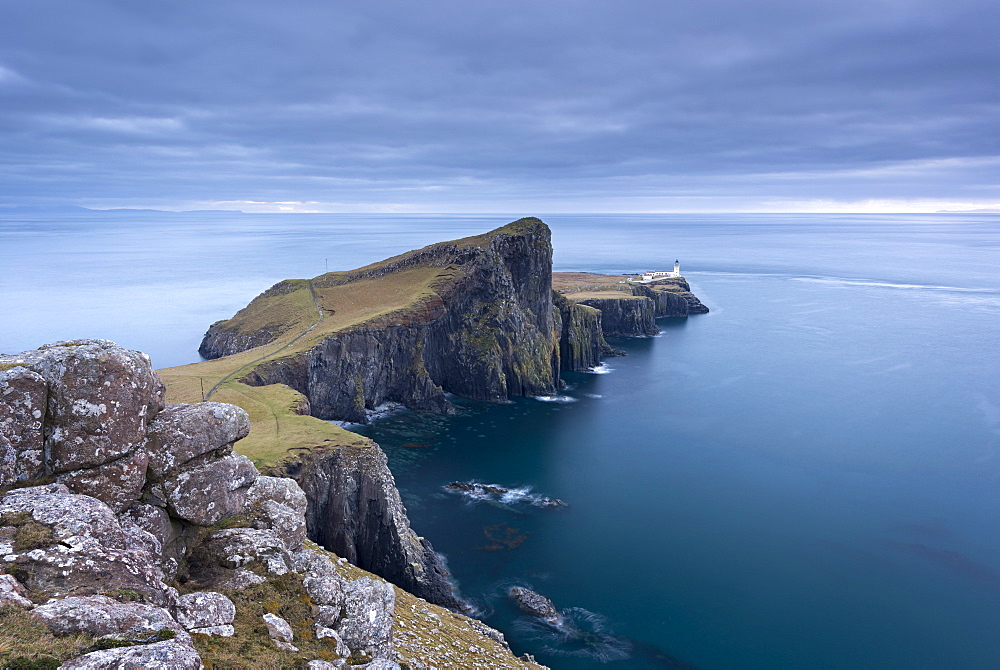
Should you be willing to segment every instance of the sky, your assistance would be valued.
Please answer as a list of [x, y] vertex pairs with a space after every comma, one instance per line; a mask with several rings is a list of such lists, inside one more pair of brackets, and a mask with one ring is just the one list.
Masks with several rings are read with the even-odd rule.
[[0, 207], [231, 209], [253, 212], [640, 212], [759, 211], [906, 212], [1000, 208], [1000, 11], [994, 0], [360, 0], [119, 0], [0, 0]]

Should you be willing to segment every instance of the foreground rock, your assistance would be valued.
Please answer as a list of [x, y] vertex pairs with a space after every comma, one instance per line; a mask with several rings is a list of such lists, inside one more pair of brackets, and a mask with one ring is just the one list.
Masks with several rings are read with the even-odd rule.
[[[242, 409], [217, 403], [163, 406], [161, 386], [146, 357], [101, 339], [62, 343], [14, 356], [0, 356], [0, 455], [5, 486], [0, 493], [0, 604], [53, 634], [80, 640], [78, 649], [54, 660], [66, 668], [200, 668], [206, 665], [284, 667], [324, 663], [337, 667], [398, 667], [394, 634], [396, 591], [390, 585], [333, 558], [314, 545], [305, 546], [306, 496], [293, 480], [259, 476], [249, 461], [233, 452], [233, 443], [247, 434], [248, 420]], [[0, 667], [18, 663], [19, 639], [0, 649]], [[428, 642], [406, 653], [434, 660], [437, 646]], [[275, 641], [258, 628], [272, 623]], [[504, 647], [498, 657], [514, 659]], [[515, 661], [507, 667], [526, 667]]]

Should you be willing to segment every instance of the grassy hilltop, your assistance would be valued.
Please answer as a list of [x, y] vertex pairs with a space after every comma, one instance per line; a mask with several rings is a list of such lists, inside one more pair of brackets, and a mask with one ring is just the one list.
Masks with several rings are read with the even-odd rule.
[[209, 361], [157, 370], [167, 387], [168, 403], [195, 403], [206, 399], [238, 405], [250, 414], [252, 429], [249, 436], [237, 444], [238, 451], [251, 459], [262, 470], [288, 457], [319, 448], [369, 445], [369, 440], [304, 412], [309, 403], [302, 394], [282, 384], [254, 386], [241, 381], [261, 365], [292, 359], [312, 349], [333, 334], [366, 324], [399, 325], [439, 307], [442, 295], [465, 273], [460, 264], [440, 264], [438, 251], [461, 253], [464, 248], [483, 247], [499, 235], [521, 235], [533, 229], [537, 220], [523, 219], [484, 234], [435, 244], [350, 271], [327, 273], [311, 279], [283, 280], [260, 295], [233, 317], [212, 327], [226, 337], [241, 338], [266, 337], [268, 343]]

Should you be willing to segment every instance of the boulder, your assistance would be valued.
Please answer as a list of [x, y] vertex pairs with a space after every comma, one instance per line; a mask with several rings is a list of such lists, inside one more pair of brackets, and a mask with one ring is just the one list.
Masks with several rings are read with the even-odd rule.
[[134, 636], [168, 630], [175, 642], [190, 645], [191, 641], [187, 632], [174, 620], [166, 609], [136, 602], [120, 602], [103, 595], [80, 596], [61, 599], [52, 599], [30, 611], [33, 616], [40, 620], [58, 635], [83, 634], [94, 636]]
[[526, 612], [554, 624], [559, 623], [563, 618], [550, 600], [533, 591], [523, 587], [515, 586], [508, 589], [508, 595], [512, 598], [517, 601], [521, 609]]
[[0, 606], [16, 606], [28, 608], [34, 607], [34, 603], [28, 598], [28, 594], [26, 590], [12, 575], [6, 574], [0, 574]]
[[212, 457], [188, 463], [151, 490], [165, 501], [167, 509], [171, 515], [194, 525], [209, 526], [241, 511], [246, 503], [247, 490], [259, 476], [256, 467], [245, 457], [232, 452], [220, 457]]
[[211, 592], [195, 592], [184, 595], [179, 598], [175, 611], [177, 621], [188, 630], [228, 625], [233, 623], [236, 612], [235, 606], [230, 599], [221, 593]]
[[34, 479], [44, 474], [44, 461], [43, 457], [44, 443], [43, 423], [47, 405], [47, 383], [43, 377], [25, 367], [15, 367], [0, 373], [0, 445], [6, 444], [13, 452], [13, 461], [5, 449], [0, 448], [0, 487], [18, 479]]
[[112, 510], [95, 498], [71, 493], [65, 485], [57, 484], [12, 490], [0, 499], [0, 518], [20, 524], [16, 530], [24, 540], [20, 549], [13, 543], [0, 542], [4, 555], [0, 557], [7, 565], [7, 569], [29, 588], [56, 596], [88, 594], [121, 590], [136, 591], [158, 606], [172, 604], [177, 592], [161, 583], [162, 574], [152, 556], [140, 547], [129, 546], [126, 536]]
[[246, 505], [239, 518], [252, 527], [258, 529], [268, 529], [284, 543], [286, 549], [293, 552], [300, 547], [306, 538], [307, 532], [305, 517], [307, 502], [306, 496], [295, 480], [287, 478], [260, 476], [248, 491]]
[[155, 480], [164, 479], [184, 464], [197, 457], [230, 445], [248, 434], [250, 428], [249, 417], [243, 409], [233, 405], [215, 402], [206, 402], [197, 404], [175, 404], [167, 406], [150, 425], [146, 449], [150, 455], [150, 477]]
[[267, 627], [269, 635], [276, 646], [286, 651], [293, 651], [297, 652], [299, 649], [292, 644], [294, 637], [293, 631], [287, 621], [271, 613], [267, 613], [263, 615], [263, 619]]
[[148, 355], [129, 350], [107, 340], [77, 340], [57, 343], [12, 356], [0, 356], [0, 364], [17, 363], [40, 375], [49, 386], [45, 411], [45, 455], [48, 472], [59, 473], [102, 465], [134, 451], [144, 441], [148, 422], [163, 408], [164, 386], [152, 369]]
[[63, 663], [59, 668], [73, 670], [93, 670], [113, 668], [119, 668], [131, 670], [199, 670], [204, 667], [198, 654], [194, 648], [171, 640], [145, 645], [124, 647], [92, 652]]
[[121, 512], [139, 498], [146, 479], [146, 469], [149, 455], [143, 450], [139, 449], [116, 460], [92, 468], [70, 471], [59, 476], [58, 481], [66, 485], [72, 492], [90, 496], [104, 502], [116, 512]]
[[328, 638], [333, 640], [335, 645], [335, 652], [343, 658], [349, 658], [352, 652], [349, 647], [343, 641], [336, 631], [317, 623], [315, 626], [315, 632], [317, 639], [321, 639]]
[[256, 563], [264, 566], [269, 572], [280, 575], [288, 572], [291, 559], [283, 543], [269, 531], [244, 528], [233, 528], [215, 532], [208, 537], [199, 550], [202, 555], [212, 557], [222, 567], [233, 569], [245, 567]]
[[180, 561], [187, 551], [180, 539], [180, 534], [165, 509], [136, 501], [117, 516], [128, 544], [146, 550], [156, 560], [166, 579], [176, 578]]
[[364, 650], [375, 658], [386, 657], [392, 651], [392, 629], [395, 604], [395, 594], [391, 584], [368, 577], [363, 577], [346, 584], [342, 617], [336, 629], [344, 643], [353, 651]]

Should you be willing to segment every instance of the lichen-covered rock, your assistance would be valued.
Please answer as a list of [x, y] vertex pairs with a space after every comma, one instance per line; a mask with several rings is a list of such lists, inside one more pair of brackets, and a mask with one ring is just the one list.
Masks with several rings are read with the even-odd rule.
[[114, 461], [96, 467], [66, 472], [58, 477], [58, 481], [66, 485], [72, 492], [96, 498], [109, 506], [116, 512], [121, 512], [139, 498], [146, 479], [147, 453], [140, 448]]
[[0, 606], [16, 606], [28, 608], [34, 607], [34, 603], [28, 598], [28, 594], [26, 590], [12, 575], [6, 574], [0, 574]]
[[246, 505], [239, 518], [255, 529], [268, 529], [281, 540], [290, 552], [300, 548], [307, 535], [305, 516], [307, 501], [305, 494], [294, 479], [264, 476], [260, 476], [248, 491]]
[[13, 453], [9, 455], [4, 448], [0, 448], [0, 486], [21, 479], [34, 479], [44, 474], [43, 450], [44, 446], [43, 422], [47, 406], [47, 383], [43, 377], [25, 367], [15, 367], [0, 373], [0, 445], [6, 444]]
[[60, 635], [81, 634], [101, 636], [136, 635], [161, 631], [169, 631], [172, 638], [183, 645], [192, 643], [188, 634], [166, 609], [136, 602], [120, 602], [103, 595], [61, 598], [51, 600], [34, 608], [30, 614], [44, 623], [55, 633]]
[[385, 657], [391, 652], [393, 615], [395, 604], [395, 594], [390, 584], [366, 576], [347, 584], [345, 588], [345, 600], [342, 617], [336, 629], [344, 643], [352, 650], [365, 650], [374, 658]]
[[45, 415], [45, 445], [46, 465], [49, 472], [58, 473], [101, 465], [134, 451], [145, 439], [147, 423], [163, 408], [164, 388], [145, 354], [126, 349], [108, 340], [77, 340], [57, 343], [19, 354], [0, 356], [0, 364], [21, 364], [44, 378], [49, 387]]
[[269, 635], [272, 639], [287, 642], [292, 642], [294, 638], [294, 634], [290, 626], [286, 620], [271, 613], [267, 613], [263, 615], [263, 619], [267, 627]]
[[231, 637], [235, 634], [235, 627], [232, 625], [227, 624], [223, 625], [219, 625], [199, 628], [193, 628], [188, 631], [192, 634], [198, 634], [210, 636]]
[[157, 562], [167, 579], [173, 579], [177, 575], [179, 564], [188, 550], [182, 541], [181, 534], [178, 529], [179, 523], [172, 522], [165, 509], [136, 501], [118, 515], [119, 522], [130, 546], [137, 546], [147, 551]]
[[18, 461], [18, 453], [7, 438], [0, 434], [0, 486], [5, 486], [15, 481]]
[[219, 457], [212, 455], [189, 462], [159, 484], [151, 487], [152, 493], [161, 495], [170, 515], [197, 526], [210, 526], [241, 511], [246, 503], [247, 492], [258, 476], [256, 468], [246, 457], [232, 452]]
[[282, 541], [267, 530], [240, 528], [219, 530], [210, 535], [198, 550], [201, 555], [216, 560], [220, 566], [232, 569], [244, 567], [257, 563], [262, 565], [271, 573], [281, 575], [288, 572], [291, 562], [291, 558]]
[[0, 515], [28, 514], [34, 522], [43, 526], [30, 547], [18, 550], [14, 547], [0, 558], [7, 564], [7, 569], [30, 589], [54, 595], [87, 594], [125, 589], [141, 593], [151, 602], [158, 605], [170, 605], [176, 597], [176, 592], [162, 583], [162, 574], [152, 556], [139, 547], [129, 546], [125, 534], [112, 510], [105, 504], [88, 496], [72, 494], [63, 483], [44, 486], [16, 489], [0, 498]]
[[265, 577], [258, 575], [252, 571], [245, 568], [236, 568], [231, 574], [213, 583], [215, 587], [223, 590], [232, 591], [236, 591], [244, 589], [254, 585], [260, 584], [266, 581]]
[[223, 594], [215, 592], [195, 592], [184, 595], [179, 598], [175, 611], [176, 620], [187, 630], [232, 624], [236, 613], [235, 607], [231, 600]]
[[117, 648], [92, 652], [63, 663], [59, 668], [71, 670], [103, 670], [111, 668], [130, 670], [200, 670], [203, 666], [200, 657], [195, 648], [169, 640], [146, 645]]
[[315, 626], [315, 632], [317, 639], [322, 639], [327, 638], [333, 640], [335, 647], [335, 652], [340, 656], [347, 659], [352, 653], [349, 647], [343, 641], [338, 633], [334, 630], [317, 623]]
[[150, 425], [146, 449], [150, 454], [149, 470], [151, 479], [162, 480], [181, 466], [195, 458], [231, 444], [247, 435], [250, 428], [249, 417], [244, 410], [234, 405], [215, 402], [206, 402], [197, 404], [175, 404], [167, 406]]
[[338, 670], [342, 668], [348, 667], [346, 661], [342, 659], [334, 661], [313, 660], [308, 662], [307, 666], [308, 670]]

